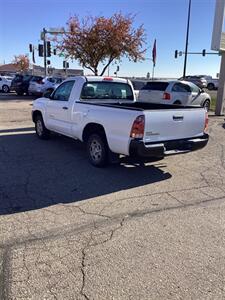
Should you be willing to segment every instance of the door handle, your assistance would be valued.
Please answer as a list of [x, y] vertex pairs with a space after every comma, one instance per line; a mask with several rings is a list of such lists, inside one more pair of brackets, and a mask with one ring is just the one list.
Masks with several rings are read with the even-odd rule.
[[173, 119], [175, 121], [181, 121], [185, 118], [182, 116], [175, 116], [174, 114]]
[[62, 109], [67, 110], [68, 110], [68, 107], [64, 107], [66, 106], [62, 107]]

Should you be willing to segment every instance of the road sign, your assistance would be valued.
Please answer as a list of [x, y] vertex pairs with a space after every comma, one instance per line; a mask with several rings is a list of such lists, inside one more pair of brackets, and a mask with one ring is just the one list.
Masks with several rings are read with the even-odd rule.
[[46, 31], [50, 34], [63, 34], [65, 31], [64, 27], [55, 28], [51, 27]]

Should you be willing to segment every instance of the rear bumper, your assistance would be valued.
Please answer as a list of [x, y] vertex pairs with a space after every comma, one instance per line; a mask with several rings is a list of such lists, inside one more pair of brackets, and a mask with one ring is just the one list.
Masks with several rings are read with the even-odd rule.
[[206, 146], [208, 142], [209, 137], [208, 134], [204, 134], [203, 136], [199, 137], [184, 139], [183, 139], [168, 141], [149, 143], [144, 143], [143, 141], [139, 140], [131, 140], [130, 145], [129, 152], [131, 156], [136, 156], [145, 158], [150, 157], [161, 157], [194, 151], [198, 150]]

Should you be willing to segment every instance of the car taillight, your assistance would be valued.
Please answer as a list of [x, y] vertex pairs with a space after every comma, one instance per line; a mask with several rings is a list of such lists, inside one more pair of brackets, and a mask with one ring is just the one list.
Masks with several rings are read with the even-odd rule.
[[170, 100], [171, 98], [170, 94], [166, 92], [164, 92], [163, 97], [164, 100]]
[[145, 116], [143, 115], [141, 115], [137, 117], [133, 123], [130, 134], [131, 139], [132, 138], [143, 138], [144, 134], [145, 120]]
[[38, 80], [37, 83], [40, 84], [44, 84], [43, 80]]
[[204, 132], [206, 133], [208, 130], [208, 125], [209, 121], [208, 114], [206, 111], [205, 116]]

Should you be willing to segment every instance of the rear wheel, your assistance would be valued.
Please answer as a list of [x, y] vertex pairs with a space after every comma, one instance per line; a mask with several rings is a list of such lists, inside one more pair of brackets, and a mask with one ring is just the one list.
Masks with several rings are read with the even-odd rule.
[[213, 90], [215, 87], [213, 83], [209, 83], [207, 86], [208, 91], [209, 90]]
[[207, 111], [211, 110], [210, 109], [210, 100], [208, 99], [204, 101], [206, 102], [203, 103], [203, 106], [206, 110]]
[[174, 105], [181, 105], [181, 101], [180, 100], [176, 100], [174, 103]]
[[37, 136], [41, 139], [48, 139], [50, 136], [50, 131], [45, 127], [42, 116], [41, 115], [37, 115], [35, 119], [35, 129]]
[[3, 85], [2, 87], [2, 91], [5, 93], [8, 93], [10, 89], [7, 85]]
[[101, 167], [105, 166], [108, 162], [108, 151], [109, 151], [106, 139], [104, 135], [105, 134], [98, 133], [94, 133], [89, 136], [87, 142], [87, 150], [88, 156], [90, 163], [96, 167]]

